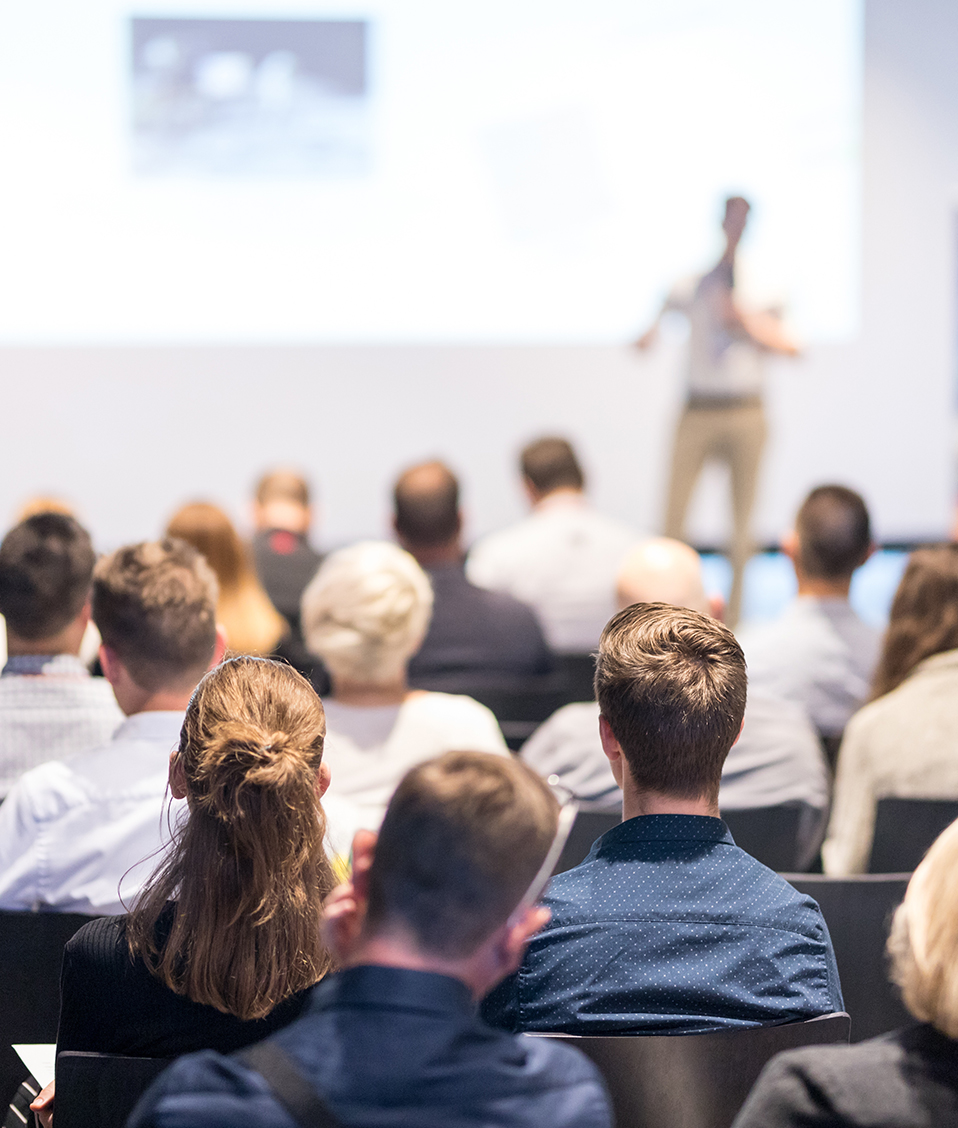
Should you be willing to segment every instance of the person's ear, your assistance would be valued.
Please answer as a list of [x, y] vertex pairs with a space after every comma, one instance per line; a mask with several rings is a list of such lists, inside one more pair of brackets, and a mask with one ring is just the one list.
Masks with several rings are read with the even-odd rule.
[[77, 618], [83, 623], [85, 629], [87, 624], [90, 622], [92, 615], [92, 606], [90, 598], [84, 604]]
[[798, 536], [796, 531], [793, 529], [787, 532], [781, 539], [780, 546], [783, 553], [794, 563], [797, 561], [799, 548]]
[[610, 763], [610, 767], [614, 778], [619, 787], [623, 787], [623, 774], [625, 762], [621, 746], [615, 737], [605, 716], [600, 714], [599, 721], [599, 733], [603, 751]]
[[327, 763], [323, 761], [318, 769], [316, 779], [316, 793], [318, 798], [321, 799], [327, 790], [331, 780], [331, 773]]
[[170, 793], [174, 799], [185, 799], [187, 795], [187, 786], [182, 757], [177, 749], [170, 754], [169, 781]]
[[352, 865], [351, 880], [356, 901], [364, 903], [368, 899], [369, 873], [374, 858], [377, 839], [377, 834], [370, 830], [360, 829], [354, 835], [352, 847]]
[[738, 733], [735, 738], [732, 745], [734, 747], [738, 742], [741, 738], [745, 725], [745, 719], [743, 715], [743, 719], [740, 725]]
[[529, 906], [517, 917], [510, 917], [503, 927], [500, 943], [496, 946], [497, 967], [496, 972], [499, 981], [517, 970], [522, 962], [528, 944], [533, 935], [544, 927], [551, 919], [551, 910], [543, 906]]
[[721, 594], [717, 593], [708, 597], [709, 613], [711, 617], [719, 622], [724, 622], [726, 603], [724, 598]]
[[218, 623], [216, 629], [216, 635], [213, 654], [209, 669], [213, 669], [222, 662], [228, 647], [228, 642], [226, 630], [223, 625]]
[[115, 685], [118, 679], [120, 670], [119, 663], [116, 653], [109, 647], [105, 644], [101, 643], [98, 653], [101, 666], [103, 670], [104, 676], [111, 686]]

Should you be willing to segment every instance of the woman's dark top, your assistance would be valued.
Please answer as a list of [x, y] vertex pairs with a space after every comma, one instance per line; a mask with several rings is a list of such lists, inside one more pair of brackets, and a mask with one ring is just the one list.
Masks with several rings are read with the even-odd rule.
[[919, 1025], [854, 1045], [809, 1047], [780, 1054], [765, 1068], [732, 1128], [933, 1128], [958, 1126], [958, 1044], [928, 1025]]
[[[58, 1050], [85, 1051], [143, 1056], [170, 1057], [202, 1049], [214, 1049], [225, 1054], [260, 1040], [298, 1017], [307, 999], [308, 989], [288, 998], [263, 1019], [245, 1021], [179, 995], [153, 976], [140, 958], [132, 959], [126, 940], [126, 916], [95, 919], [76, 932], [65, 948], [61, 978], [61, 1005], [57, 1043]], [[172, 924], [172, 905], [157, 922], [157, 940], [162, 943]]]

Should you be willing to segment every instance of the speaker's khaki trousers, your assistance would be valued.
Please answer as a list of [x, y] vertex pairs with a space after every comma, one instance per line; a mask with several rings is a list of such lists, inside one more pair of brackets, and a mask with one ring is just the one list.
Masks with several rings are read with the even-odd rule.
[[760, 400], [756, 398], [727, 405], [690, 403], [685, 407], [679, 421], [674, 441], [664, 534], [684, 541], [687, 511], [695, 485], [706, 461], [712, 459], [727, 463], [730, 468], [733, 523], [729, 554], [733, 570], [733, 580], [727, 615], [730, 626], [737, 622], [741, 608], [742, 588], [745, 567], [754, 549], [751, 534], [751, 517], [757, 488], [759, 468], [767, 431], [765, 416]]

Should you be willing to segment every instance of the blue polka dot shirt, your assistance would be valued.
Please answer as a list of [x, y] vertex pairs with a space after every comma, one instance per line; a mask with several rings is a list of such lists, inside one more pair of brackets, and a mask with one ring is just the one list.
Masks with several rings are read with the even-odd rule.
[[627, 820], [598, 839], [583, 864], [553, 878], [544, 902], [553, 911], [550, 923], [532, 940], [520, 970], [489, 995], [482, 1006], [485, 1020], [504, 1029], [595, 1034], [609, 1032], [684, 1033], [793, 1021], [844, 1009], [836, 963], [827, 927], [816, 903], [736, 846], [721, 819], [689, 815], [648, 815]]

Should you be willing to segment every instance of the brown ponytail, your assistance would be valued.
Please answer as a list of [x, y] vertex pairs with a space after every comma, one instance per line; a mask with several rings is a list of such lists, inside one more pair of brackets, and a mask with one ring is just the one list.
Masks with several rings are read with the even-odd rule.
[[[331, 963], [319, 937], [321, 901], [336, 883], [324, 850], [325, 820], [316, 789], [326, 725], [321, 703], [309, 683], [287, 665], [243, 656], [223, 663], [202, 679], [186, 712], [178, 752], [186, 781], [189, 817], [178, 832], [169, 856], [144, 889], [126, 928], [130, 948], [171, 990], [245, 1020], [263, 1017], [290, 995], [318, 981]], [[169, 901], [175, 901], [173, 924], [165, 944], [157, 945], [156, 924]]]

